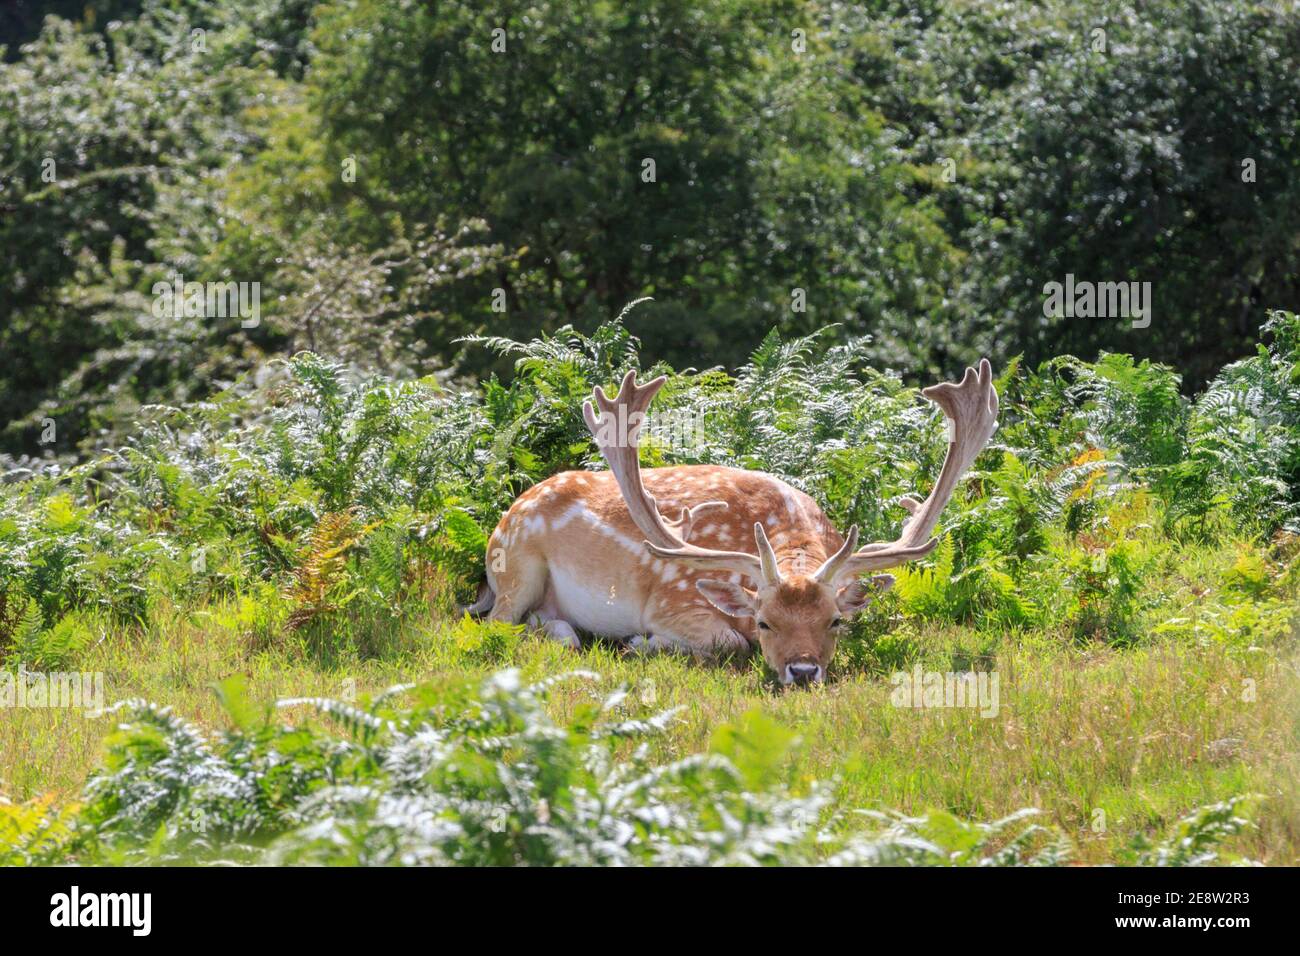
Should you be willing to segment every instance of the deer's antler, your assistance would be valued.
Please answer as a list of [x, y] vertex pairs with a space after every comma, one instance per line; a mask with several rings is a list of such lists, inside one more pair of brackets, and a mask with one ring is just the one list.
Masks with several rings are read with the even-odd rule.
[[754, 528], [759, 554], [702, 549], [686, 542], [694, 521], [705, 510], [728, 507], [725, 501], [709, 501], [684, 510], [676, 522], [667, 521], [660, 512], [654, 498], [644, 488], [639, 470], [638, 438], [649, 404], [667, 379], [662, 376], [642, 385], [637, 385], [635, 372], [630, 370], [624, 378], [616, 396], [612, 399], [597, 385], [592, 399], [583, 404], [584, 419], [617, 482], [633, 521], [645, 537], [648, 549], [658, 557], [700, 567], [741, 572], [761, 584], [775, 584], [780, 582], [775, 555], [760, 525]]
[[898, 565], [929, 553], [937, 544], [937, 538], [931, 537], [940, 513], [952, 495], [959, 480], [986, 444], [996, 427], [999, 400], [992, 383], [992, 369], [987, 359], [982, 359], [976, 369], [969, 367], [960, 383], [942, 383], [922, 390], [922, 395], [939, 405], [948, 420], [949, 446], [939, 475], [929, 496], [922, 503], [910, 498], [903, 499], [903, 505], [911, 514], [896, 541], [870, 544], [857, 551], [858, 528], [850, 528], [843, 546], [814, 573], [814, 579], [832, 586], [849, 577]]

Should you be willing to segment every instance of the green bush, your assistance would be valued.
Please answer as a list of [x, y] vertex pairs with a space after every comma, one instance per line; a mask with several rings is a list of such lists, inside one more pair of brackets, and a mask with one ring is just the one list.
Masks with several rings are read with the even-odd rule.
[[[403, 618], [471, 596], [480, 579], [487, 535], [518, 492], [560, 470], [601, 466], [579, 413], [594, 384], [609, 384], [639, 364], [637, 340], [616, 319], [588, 337], [570, 328], [528, 343], [480, 340], [517, 363], [509, 385], [491, 378], [479, 390], [424, 380], [353, 379], [343, 367], [306, 352], [293, 358], [261, 389], [235, 388], [218, 402], [154, 409], [124, 450], [95, 462], [0, 487], [0, 654], [52, 658], [74, 652], [81, 628], [57, 629], [68, 613], [93, 610], [129, 627], [148, 619], [159, 600], [190, 606], [271, 586], [288, 605], [286, 627], [321, 652], [382, 653]], [[1272, 339], [1255, 357], [1231, 365], [1192, 403], [1179, 397], [1171, 371], [1111, 354], [1094, 365], [1065, 357], [1028, 372], [1014, 362], [998, 383], [1007, 398], [1001, 428], [943, 519], [944, 543], [928, 560], [903, 570], [891, 606], [910, 618], [967, 623], [989, 629], [1055, 628], [1075, 637], [1129, 644], [1146, 634], [1146, 592], [1177, 540], [1126, 541], [1154, 525], [1192, 545], [1296, 530], [1300, 497], [1300, 386], [1296, 372], [1300, 318], [1277, 311], [1264, 330]], [[766, 470], [811, 494], [841, 528], [858, 522], [872, 538], [893, 537], [904, 515], [901, 497], [926, 490], [943, 452], [941, 415], [896, 378], [869, 368], [861, 341], [838, 344], [821, 334], [787, 341], [770, 335], [734, 377], [716, 370], [676, 372], [660, 364], [645, 371], [670, 375], [647, 427], [646, 464], [713, 463]], [[691, 424], [685, 433], [657, 432], [660, 422]]]

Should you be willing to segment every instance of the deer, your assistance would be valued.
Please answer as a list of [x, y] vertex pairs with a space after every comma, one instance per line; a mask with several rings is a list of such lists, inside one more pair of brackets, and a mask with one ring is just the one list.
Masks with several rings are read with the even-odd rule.
[[996, 427], [999, 402], [989, 361], [984, 358], [957, 383], [943, 382], [920, 392], [946, 415], [949, 447], [928, 497], [904, 496], [900, 501], [907, 514], [897, 540], [859, 545], [857, 525], [841, 536], [811, 496], [764, 472], [713, 465], [682, 465], [641, 470], [638, 439], [651, 402], [666, 380], [663, 375], [641, 385], [629, 370], [613, 398], [597, 385], [582, 414], [608, 470], [559, 472], [522, 493], [500, 519], [487, 543], [487, 580], [470, 612], [507, 623], [524, 623], [577, 650], [581, 631], [619, 641], [630, 653], [681, 652], [708, 659], [751, 654], [756, 647], [782, 685], [822, 684], [844, 625], [896, 581], [893, 575], [876, 573], [927, 556], [939, 542], [932, 534], [942, 511]]

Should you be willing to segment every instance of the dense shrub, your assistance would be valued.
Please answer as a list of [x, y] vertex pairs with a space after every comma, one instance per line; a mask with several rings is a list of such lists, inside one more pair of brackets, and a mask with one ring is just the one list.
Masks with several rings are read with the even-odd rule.
[[[374, 654], [407, 611], [469, 595], [480, 576], [487, 533], [520, 490], [562, 469], [601, 467], [579, 413], [594, 383], [608, 384], [639, 364], [636, 339], [616, 320], [589, 337], [569, 329], [531, 342], [479, 340], [516, 360], [509, 385], [492, 378], [478, 390], [431, 380], [354, 379], [345, 367], [304, 352], [259, 388], [235, 389], [217, 402], [152, 409], [126, 448], [100, 461], [0, 485], [0, 653], [34, 658], [63, 656], [86, 638], [90, 611], [124, 623], [145, 619], [159, 598], [188, 603], [269, 588], [285, 626], [324, 651], [340, 644]], [[1013, 363], [999, 382], [1006, 399], [1002, 426], [944, 520], [945, 541], [930, 560], [901, 572], [894, 604], [904, 615], [1002, 628], [1037, 626], [1122, 644], [1142, 637], [1145, 605], [1178, 537], [1195, 542], [1297, 531], [1300, 385], [1297, 381], [1300, 318], [1278, 311], [1265, 328], [1271, 344], [1229, 368], [1193, 403], [1181, 398], [1170, 370], [1111, 354], [1092, 364], [1061, 358], [1030, 372]], [[734, 377], [714, 370], [670, 374], [647, 429], [646, 463], [720, 463], [767, 470], [808, 491], [842, 527], [857, 521], [874, 538], [896, 534], [903, 494], [925, 490], [943, 452], [941, 415], [895, 377], [868, 368], [859, 342], [836, 344], [822, 334], [785, 342], [773, 334]], [[1154, 522], [1175, 541], [1143, 532]]]

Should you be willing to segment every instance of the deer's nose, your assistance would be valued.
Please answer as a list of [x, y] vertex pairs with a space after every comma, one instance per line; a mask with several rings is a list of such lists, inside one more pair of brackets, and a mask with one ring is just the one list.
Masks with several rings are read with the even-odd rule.
[[799, 662], [786, 665], [787, 682], [797, 684], [806, 684], [819, 679], [821, 668], [815, 663]]

